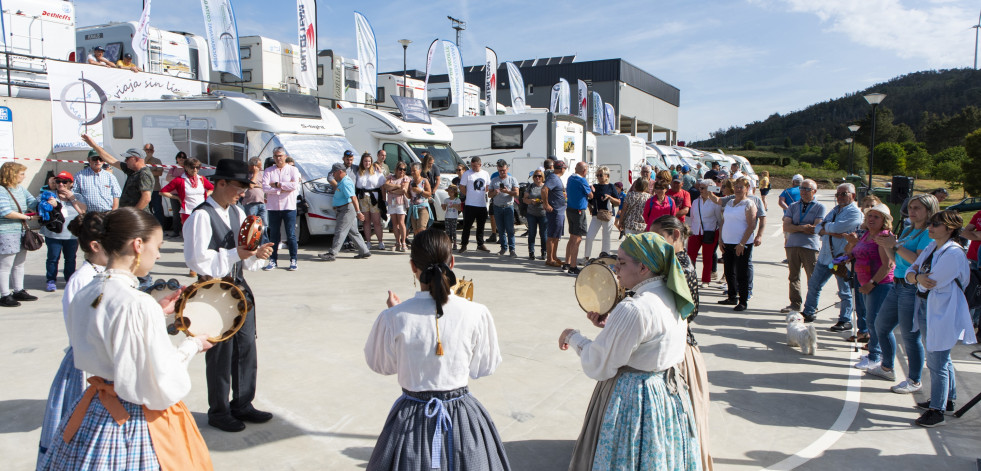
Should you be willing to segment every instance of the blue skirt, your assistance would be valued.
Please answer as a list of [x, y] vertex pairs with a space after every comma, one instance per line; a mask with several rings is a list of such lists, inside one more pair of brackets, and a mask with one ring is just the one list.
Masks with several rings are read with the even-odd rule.
[[610, 470], [667, 470], [688, 471], [701, 470], [701, 458], [698, 438], [690, 398], [686, 391], [679, 389], [685, 384], [679, 379], [675, 380], [674, 369], [661, 372], [623, 372], [618, 379], [604, 413], [592, 467], [593, 471]]
[[511, 470], [504, 448], [489, 414], [471, 394], [466, 386], [452, 391], [426, 392], [412, 392], [403, 390], [403, 395], [395, 402], [373, 451], [367, 467], [367, 471], [415, 471], [435, 469], [457, 471], [498, 471]]
[[87, 386], [83, 372], [74, 366], [74, 360], [73, 349], [69, 347], [50, 387], [41, 432], [37, 465], [39, 470], [45, 455], [55, 438], [59, 439], [58, 431], [63, 420], [67, 420], [71, 412], [82, 396]]

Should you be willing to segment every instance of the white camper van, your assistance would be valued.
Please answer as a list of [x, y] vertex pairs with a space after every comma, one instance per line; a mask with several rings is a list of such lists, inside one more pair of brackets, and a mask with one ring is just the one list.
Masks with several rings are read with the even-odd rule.
[[215, 88], [242, 92], [255, 99], [261, 96], [263, 90], [288, 91], [294, 93], [309, 93], [308, 89], [301, 87], [297, 84], [296, 73], [300, 60], [299, 47], [296, 45], [260, 36], [240, 36], [240, 54], [242, 69], [242, 78], [219, 71], [212, 71], [210, 81], [219, 84]]
[[132, 41], [138, 26], [137, 22], [131, 21], [78, 28], [76, 32], [77, 49], [75, 61], [84, 63], [95, 47], [99, 46], [105, 49], [104, 57], [114, 63], [121, 59], [124, 53], [133, 54], [133, 62], [144, 71], [197, 80], [207, 80], [210, 74], [210, 64], [206, 42], [203, 37], [194, 34], [166, 31], [150, 26], [148, 64], [141, 64], [132, 47]]
[[428, 152], [434, 157], [436, 165], [442, 173], [439, 186], [435, 191], [435, 221], [442, 221], [445, 214], [441, 205], [448, 196], [445, 190], [455, 176], [454, 172], [458, 164], [465, 163], [450, 145], [454, 138], [453, 132], [440, 120], [432, 116], [430, 124], [414, 122], [407, 122], [395, 113], [383, 110], [353, 107], [333, 110], [346, 136], [354, 146], [357, 162], [363, 152], [369, 152], [375, 157], [378, 150], [385, 150], [387, 157], [386, 163], [392, 172], [398, 162], [420, 162], [422, 152]]
[[471, 116], [477, 116], [481, 113], [480, 87], [470, 83], [464, 83], [464, 90], [463, 107], [462, 112], [459, 110], [460, 104], [452, 101], [450, 84], [445, 82], [443, 83], [430, 83], [428, 86], [428, 103], [430, 111], [435, 115], [448, 117]]
[[4, 44], [2, 48], [4, 64], [8, 68], [8, 74], [4, 75], [6, 82], [11, 82], [8, 95], [8, 86], [3, 86], [0, 95], [43, 99], [49, 98], [47, 77], [43, 74], [45, 70], [44, 58], [74, 61], [76, 56], [75, 37], [75, 10], [72, 3], [64, 0], [7, 0], [2, 3], [1, 19], [5, 30]]
[[[510, 163], [512, 175], [523, 182], [533, 170], [541, 166], [545, 158], [552, 156], [565, 161], [572, 169], [577, 162], [585, 161], [592, 166], [596, 164], [587, 160], [585, 123], [576, 116], [554, 114], [544, 109], [533, 109], [529, 113], [519, 114], [440, 118], [453, 132], [455, 149], [466, 162], [473, 157], [479, 157], [485, 167], [494, 167], [497, 160], [503, 159]], [[566, 177], [573, 173], [567, 170]]]
[[610, 170], [610, 183], [622, 182], [625, 188], [629, 188], [635, 178], [639, 177], [641, 169], [647, 162], [647, 148], [643, 139], [625, 134], [596, 135], [596, 149], [597, 155], [596, 166], [607, 166]]
[[[334, 234], [333, 188], [327, 182], [331, 166], [342, 161], [343, 151], [355, 149], [345, 138], [343, 130], [331, 111], [318, 106], [316, 97], [267, 91], [263, 100], [254, 100], [243, 95], [235, 96], [226, 92], [218, 92], [211, 96], [157, 100], [110, 101], [105, 106], [104, 139], [106, 149], [117, 155], [129, 148], [139, 148], [147, 142], [155, 145], [156, 155], [166, 164], [175, 164], [174, 157], [179, 150], [209, 166], [224, 158], [247, 160], [252, 157], [270, 158], [274, 148], [282, 146], [294, 160], [304, 181], [298, 196], [298, 239], [305, 243], [311, 235]], [[212, 171], [203, 171], [206, 177]]]
[[425, 98], [425, 83], [421, 80], [406, 77], [407, 87], [403, 87], [403, 75], [381, 74], [377, 76], [377, 90], [378, 96], [374, 102], [381, 107], [394, 108], [397, 106], [391, 101], [391, 96], [402, 96], [421, 99]]
[[355, 59], [335, 55], [331, 49], [325, 49], [318, 53], [318, 64], [317, 75], [318, 87], [314, 94], [316, 96], [350, 104], [363, 104], [371, 97], [359, 88], [359, 62]]

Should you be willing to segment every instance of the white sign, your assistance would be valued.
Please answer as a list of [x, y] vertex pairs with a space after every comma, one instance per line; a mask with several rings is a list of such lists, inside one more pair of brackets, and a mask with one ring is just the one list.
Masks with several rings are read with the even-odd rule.
[[14, 157], [14, 144], [12, 120], [12, 113], [9, 107], [0, 106], [0, 158]]
[[166, 95], [189, 96], [201, 94], [202, 86], [201, 82], [164, 75], [109, 68], [86, 64], [50, 61], [47, 66], [52, 109], [52, 139], [54, 152], [89, 149], [79, 136], [87, 133], [98, 143], [102, 144], [104, 110], [105, 102], [113, 100], [159, 99]]

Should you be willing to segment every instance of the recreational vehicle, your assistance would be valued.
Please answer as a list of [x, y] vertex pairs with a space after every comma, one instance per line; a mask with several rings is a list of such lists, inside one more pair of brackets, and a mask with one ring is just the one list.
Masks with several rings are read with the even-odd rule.
[[463, 109], [460, 111], [460, 104], [453, 101], [450, 85], [449, 83], [444, 82], [442, 83], [430, 83], [428, 86], [428, 103], [430, 111], [436, 115], [448, 117], [475, 116], [479, 116], [481, 109], [481, 102], [480, 98], [481, 90], [478, 86], [470, 83], [464, 83], [464, 96], [462, 102]]
[[442, 208], [442, 203], [448, 196], [446, 190], [455, 174], [456, 166], [464, 162], [450, 145], [454, 138], [453, 132], [440, 119], [430, 118], [430, 123], [405, 121], [400, 114], [389, 111], [367, 108], [344, 108], [333, 111], [339, 121], [344, 133], [354, 146], [356, 156], [360, 156], [362, 152], [369, 152], [374, 156], [380, 150], [385, 150], [387, 157], [386, 163], [392, 172], [398, 162], [412, 163], [421, 161], [421, 152], [428, 152], [434, 157], [436, 165], [441, 171], [440, 183], [435, 191], [435, 214], [434, 221], [443, 221], [445, 213]]
[[370, 96], [360, 89], [359, 72], [359, 65], [358, 60], [335, 55], [331, 49], [325, 49], [318, 53], [317, 79], [318, 87], [313, 94], [318, 97], [333, 100], [343, 107], [349, 107], [353, 104], [362, 105], [367, 102]]
[[136, 21], [82, 27], [75, 30], [76, 45], [75, 60], [84, 63], [95, 47], [99, 46], [105, 49], [104, 57], [114, 63], [122, 58], [123, 54], [128, 53], [133, 54], [133, 62], [144, 71], [197, 80], [207, 80], [210, 75], [210, 64], [206, 42], [203, 37], [188, 33], [172, 32], [149, 26], [149, 47], [147, 64], [140, 64], [138, 55], [133, 52], [132, 41], [138, 26]]
[[[553, 156], [564, 161], [572, 168], [580, 161], [585, 161], [593, 167], [596, 163], [587, 160], [584, 121], [575, 116], [554, 114], [542, 109], [533, 109], [530, 113], [519, 114], [440, 118], [453, 131], [454, 147], [463, 159], [468, 161], [473, 157], [479, 157], [485, 167], [493, 167], [500, 158], [510, 163], [512, 175], [522, 181], [535, 169], [541, 166], [544, 159]], [[603, 152], [598, 149], [597, 155]]]
[[355, 149], [345, 137], [339, 122], [329, 109], [318, 106], [315, 96], [266, 91], [262, 100], [255, 100], [240, 94], [217, 92], [210, 96], [157, 100], [109, 101], [105, 106], [104, 139], [106, 149], [117, 155], [129, 148], [138, 148], [147, 143], [152, 143], [159, 158], [166, 164], [175, 164], [174, 157], [179, 150], [209, 166], [224, 158], [247, 160], [252, 157], [268, 158], [276, 147], [283, 147], [294, 160], [304, 181], [298, 196], [298, 239], [305, 243], [311, 235], [333, 234], [335, 217], [332, 202], [334, 190], [327, 181], [332, 164], [342, 162], [343, 151]]
[[215, 88], [227, 90], [240, 91], [253, 98], [261, 96], [263, 90], [287, 91], [295, 93], [308, 93], [308, 89], [299, 87], [296, 78], [296, 71], [300, 61], [298, 46], [288, 43], [260, 36], [240, 36], [240, 54], [242, 70], [242, 78], [223, 72], [213, 70], [210, 81], [216, 84]]
[[647, 148], [643, 139], [625, 134], [611, 134], [595, 136], [597, 153], [596, 166], [607, 166], [610, 170], [610, 183], [622, 182], [627, 189], [635, 178], [639, 177], [641, 169], [647, 162]]
[[426, 90], [424, 81], [407, 77], [407, 87], [403, 87], [403, 75], [381, 74], [377, 78], [377, 95], [375, 102], [380, 107], [390, 108], [394, 109], [396, 106], [391, 99], [391, 96], [403, 96], [413, 98], [424, 99]]
[[71, 2], [60, 0], [6, 0], [0, 4], [2, 8], [0, 15], [5, 30], [4, 43], [2, 50], [4, 63], [8, 70], [5, 77], [11, 85], [0, 87], [0, 95], [18, 97], [49, 99], [48, 82], [45, 72], [44, 58], [74, 61], [76, 56], [75, 39], [75, 9]]

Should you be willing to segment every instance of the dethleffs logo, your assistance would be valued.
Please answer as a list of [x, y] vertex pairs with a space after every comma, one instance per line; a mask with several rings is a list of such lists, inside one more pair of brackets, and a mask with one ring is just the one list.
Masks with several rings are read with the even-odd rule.
[[46, 11], [42, 11], [41, 16], [44, 16], [70, 21], [72, 20], [71, 15], [60, 13]]

